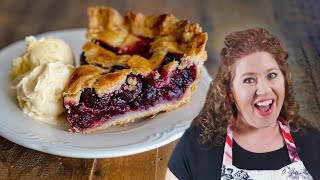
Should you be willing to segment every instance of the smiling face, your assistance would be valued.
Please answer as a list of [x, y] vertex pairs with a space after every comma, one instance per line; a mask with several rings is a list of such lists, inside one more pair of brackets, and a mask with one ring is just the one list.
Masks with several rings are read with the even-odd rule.
[[232, 95], [238, 110], [237, 122], [255, 128], [264, 128], [272, 126], [276, 123], [284, 101], [285, 91], [285, 83], [284, 78], [275, 60], [270, 53], [264, 52], [256, 52], [239, 59], [232, 65], [233, 78], [232, 83]]

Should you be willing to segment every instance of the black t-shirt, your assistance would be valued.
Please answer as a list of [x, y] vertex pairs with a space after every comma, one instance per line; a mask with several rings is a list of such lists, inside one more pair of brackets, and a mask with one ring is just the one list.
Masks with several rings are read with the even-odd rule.
[[[211, 146], [208, 144], [199, 144], [198, 139], [201, 129], [199, 126], [192, 126], [187, 129], [177, 145], [168, 163], [168, 167], [175, 176], [179, 179], [198, 179], [202, 180], [209, 179], [220, 179], [224, 146]], [[291, 163], [288, 154], [286, 146], [274, 151], [265, 153], [254, 153], [247, 151], [239, 146], [234, 140], [233, 142], [233, 165], [241, 169], [254, 170], [277, 170]], [[308, 171], [312, 175], [314, 179], [320, 179], [320, 131], [309, 129], [305, 129], [296, 133], [292, 132], [291, 133], [297, 148], [300, 157]]]

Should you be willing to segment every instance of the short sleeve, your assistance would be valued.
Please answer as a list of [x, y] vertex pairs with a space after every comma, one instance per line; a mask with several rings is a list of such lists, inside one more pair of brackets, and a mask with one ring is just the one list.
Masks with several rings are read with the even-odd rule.
[[198, 162], [195, 160], [196, 156], [195, 149], [192, 143], [193, 143], [193, 139], [190, 138], [192, 137], [190, 134], [193, 129], [194, 131], [194, 127], [189, 127], [191, 128], [188, 128], [180, 139], [173, 152], [169, 161], [168, 166], [168, 167], [173, 174], [179, 179], [192, 179], [192, 173], [194, 173], [194, 169], [192, 169], [190, 161], [191, 162]]

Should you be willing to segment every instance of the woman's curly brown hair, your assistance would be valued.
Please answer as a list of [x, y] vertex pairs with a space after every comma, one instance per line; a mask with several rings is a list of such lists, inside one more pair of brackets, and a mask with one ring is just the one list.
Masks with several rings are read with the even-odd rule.
[[202, 125], [202, 132], [200, 135], [200, 139], [202, 143], [210, 142], [216, 145], [220, 145], [224, 144], [226, 131], [228, 124], [234, 123], [237, 115], [237, 109], [235, 105], [230, 99], [229, 94], [231, 91], [232, 76], [231, 67], [236, 60], [255, 52], [260, 52], [262, 51], [270, 53], [276, 61], [285, 79], [285, 96], [283, 106], [279, 115], [284, 118], [292, 131], [297, 131], [302, 127], [316, 127], [313, 123], [303, 118], [298, 115], [299, 105], [296, 101], [293, 91], [293, 85], [291, 77], [291, 73], [287, 61], [288, 55], [282, 46], [279, 39], [275, 36], [271, 34], [266, 30], [262, 28], [253, 28], [245, 30], [234, 32], [226, 36], [224, 43], [225, 45], [220, 54], [220, 65], [216, 77], [210, 86], [210, 90], [204, 107], [198, 116], [194, 119], [193, 123]]

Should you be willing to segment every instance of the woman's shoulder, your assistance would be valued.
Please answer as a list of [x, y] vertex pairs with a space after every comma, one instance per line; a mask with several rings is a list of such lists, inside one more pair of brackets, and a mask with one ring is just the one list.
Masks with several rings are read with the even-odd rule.
[[172, 154], [168, 164], [169, 168], [173, 174], [180, 179], [207, 179], [211, 177], [217, 177], [213, 179], [216, 179], [220, 178], [223, 149], [222, 147], [212, 146], [208, 143], [201, 143], [201, 140], [200, 140], [202, 129], [200, 125], [191, 125], [184, 133], [178, 142]]
[[190, 127], [186, 129], [179, 141], [179, 144], [181, 144], [185, 147], [198, 149], [198, 148], [200, 145], [199, 141], [200, 139], [200, 135], [202, 131], [202, 130], [201, 126], [197, 125], [191, 125]]
[[320, 130], [318, 128], [310, 127], [301, 127], [299, 131], [295, 132], [292, 132], [293, 136], [297, 137], [295, 138], [304, 139], [308, 139], [312, 140], [310, 139], [316, 140], [320, 142]]
[[320, 130], [315, 128], [305, 127], [304, 127], [299, 130], [299, 131], [291, 133], [295, 143], [298, 148], [298, 150], [303, 151], [305, 155], [312, 154], [320, 152]]
[[320, 153], [319, 155], [320, 149], [320, 133], [319, 129], [313, 128], [303, 127], [305, 128], [301, 128], [298, 132], [293, 132], [292, 135], [300, 157], [302, 160], [305, 166], [311, 175], [316, 179], [320, 179], [320, 172], [318, 171], [318, 167], [320, 160]]
[[220, 146], [214, 145], [213, 143], [209, 141], [207, 142], [202, 142], [201, 138], [201, 134], [203, 131], [203, 129], [201, 125], [195, 124], [193, 125], [192, 125], [187, 129], [186, 130], [183, 135], [180, 141], [187, 141], [195, 148], [202, 151], [218, 149], [222, 147]]

